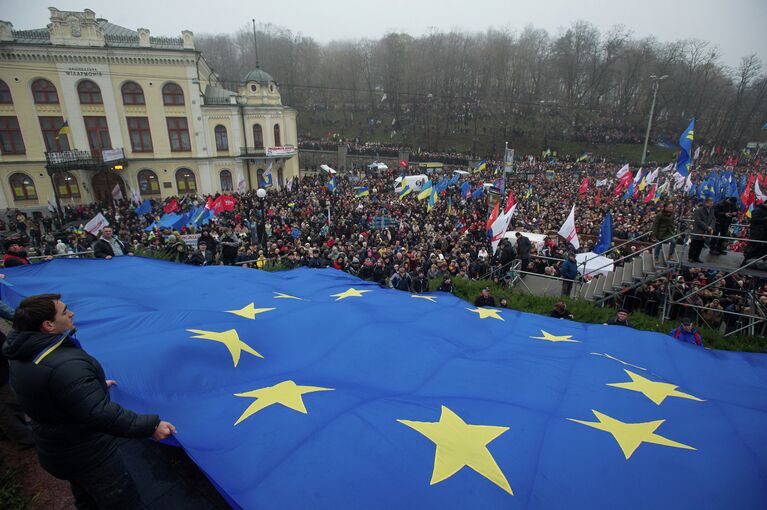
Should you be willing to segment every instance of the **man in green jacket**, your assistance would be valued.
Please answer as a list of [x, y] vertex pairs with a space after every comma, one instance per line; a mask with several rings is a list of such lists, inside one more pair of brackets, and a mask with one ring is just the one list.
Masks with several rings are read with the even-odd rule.
[[[674, 206], [670, 203], [666, 203], [663, 209], [656, 214], [652, 227], [653, 236], [657, 242], [664, 240], [672, 236], [676, 233], [674, 214]], [[668, 261], [676, 261], [674, 255], [676, 244], [676, 238], [673, 238], [669, 241], [670, 245]], [[654, 260], [657, 265], [660, 261], [660, 256], [662, 244], [657, 244], [654, 251]]]

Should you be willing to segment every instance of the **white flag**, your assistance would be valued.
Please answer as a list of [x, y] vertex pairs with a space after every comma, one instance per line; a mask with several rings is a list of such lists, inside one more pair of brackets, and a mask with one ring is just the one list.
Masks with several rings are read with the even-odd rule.
[[653, 184], [653, 183], [658, 176], [660, 171], [660, 167], [657, 167], [653, 172], [649, 174], [649, 175], [646, 179], [646, 184], [649, 185]]
[[286, 185], [286, 188], [288, 192], [291, 192], [292, 190], [293, 185], [294, 177], [291, 177], [288, 181]]
[[266, 171], [264, 172], [263, 177], [265, 185], [265, 187], [272, 187], [273, 185], [273, 176], [272, 172], [273, 162], [270, 161], [269, 165]]
[[759, 180], [757, 177], [754, 182], [754, 190], [757, 200], [763, 201], [767, 200], [767, 195], [763, 194], [760, 188], [759, 184]]
[[609, 179], [606, 178], [604, 179], [597, 180], [595, 186], [597, 187], [601, 187], [609, 185]]
[[245, 188], [246, 188], [244, 176], [240, 173], [238, 175], [237, 193], [241, 194], [245, 193]]
[[629, 164], [626, 164], [617, 172], [616, 177], [620, 179], [621, 178], [627, 173], [629, 172]]
[[52, 213], [55, 211], [55, 207], [52, 205], [50, 201], [47, 202], [47, 207], [48, 211]]
[[119, 186], [119, 184], [116, 184], [111, 193], [112, 196], [114, 201], [120, 200], [124, 198], [121, 190]]
[[643, 174], [643, 170], [644, 169], [640, 168], [633, 180], [634, 183], [638, 183], [642, 181], [641, 180]]
[[96, 235], [100, 230], [109, 225], [108, 221], [100, 212], [84, 226], [84, 230], [92, 235]]
[[511, 219], [515, 211], [517, 205], [516, 202], [508, 212], [500, 214], [491, 225], [492, 241], [492, 252], [495, 253], [500, 242], [507, 230]]
[[558, 234], [567, 240], [575, 249], [579, 249], [580, 246], [575, 225], [575, 205], [572, 206], [571, 212], [558, 232]]
[[695, 151], [694, 154], [694, 160], [695, 160], [699, 159], [701, 151], [700, 146], [698, 146]]

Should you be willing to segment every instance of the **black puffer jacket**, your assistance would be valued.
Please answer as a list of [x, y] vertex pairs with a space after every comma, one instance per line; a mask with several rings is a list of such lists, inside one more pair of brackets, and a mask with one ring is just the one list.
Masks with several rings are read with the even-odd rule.
[[31, 417], [37, 450], [41, 465], [54, 476], [65, 479], [72, 475], [96, 467], [115, 451], [117, 437], [149, 438], [160, 421], [157, 415], [139, 415], [111, 401], [103, 369], [97, 360], [85, 352], [74, 339], [58, 334], [12, 331], [2, 348], [3, 355], [10, 360], [10, 383], [23, 410]]

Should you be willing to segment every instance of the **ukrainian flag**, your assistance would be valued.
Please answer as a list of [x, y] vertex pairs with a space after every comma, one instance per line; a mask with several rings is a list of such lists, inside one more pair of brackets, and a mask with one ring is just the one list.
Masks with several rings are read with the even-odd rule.
[[412, 190], [409, 186], [410, 185], [405, 184], [403, 188], [399, 193], [399, 199], [402, 200], [413, 191]]
[[432, 188], [432, 181], [428, 180], [424, 185], [417, 197], [419, 201], [427, 198], [430, 196]]
[[355, 190], [355, 197], [358, 198], [369, 196], [369, 188], [364, 186], [360, 187], [356, 187]]
[[487, 162], [486, 160], [482, 160], [477, 166], [476, 168], [476, 172], [480, 172], [485, 170], [487, 167]]
[[436, 192], [436, 188], [432, 187], [431, 190], [431, 194], [430, 192], [427, 208], [427, 212], [430, 212], [439, 200], [439, 195], [437, 191]]
[[57, 134], [56, 139], [63, 135], [68, 135], [70, 132], [70, 128], [68, 124], [68, 121], [64, 121], [63, 125], [62, 125]]

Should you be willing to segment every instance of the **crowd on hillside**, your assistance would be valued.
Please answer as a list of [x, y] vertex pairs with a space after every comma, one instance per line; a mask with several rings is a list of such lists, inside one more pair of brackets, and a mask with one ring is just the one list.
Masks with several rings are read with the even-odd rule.
[[[27, 247], [26, 255], [60, 255], [90, 250], [97, 237], [86, 234], [81, 227], [99, 212], [103, 212], [123, 246], [121, 253], [151, 254], [190, 264], [238, 264], [250, 267], [333, 267], [385, 285], [404, 266], [407, 286], [425, 279], [447, 280], [447, 291], [453, 278], [508, 280], [511, 260], [522, 259], [522, 271], [557, 277], [574, 277], [563, 269], [570, 245], [556, 235], [574, 203], [582, 251], [589, 251], [595, 245], [606, 211], [612, 211], [614, 244], [628, 243], [607, 255], [617, 260], [637, 252], [656, 240], [648, 232], [663, 204], [670, 204], [671, 231], [686, 230], [695, 217], [696, 200], [683, 193], [660, 196], [659, 201], [644, 201], [647, 190], [640, 192], [638, 200], [614, 196], [616, 165], [604, 163], [544, 165], [533, 159], [517, 164], [518, 175], [504, 180], [501, 208], [512, 192], [518, 205], [508, 230], [547, 235], [542, 243], [503, 242], [494, 255], [487, 238], [490, 193], [467, 200], [458, 184], [445, 189], [431, 212], [413, 193], [401, 200], [393, 187], [398, 169], [381, 172], [361, 168], [336, 176], [337, 190], [329, 192], [327, 175], [306, 176], [294, 184], [290, 192], [271, 188], [263, 200], [252, 191], [237, 197], [234, 210], [222, 212], [213, 222], [195, 229], [146, 229], [162, 213], [163, 203], [157, 200], [151, 214], [137, 215], [129, 202], [65, 206], [61, 219], [52, 214], [30, 216], [8, 210], [9, 222], [0, 222], [0, 234], [7, 239], [19, 239], [18, 245]], [[686, 270], [625, 293], [619, 300], [624, 306], [654, 313], [661, 304], [666, 285], [675, 285], [681, 293], [716, 276], [716, 271]], [[737, 276], [689, 299], [690, 304], [712, 306], [748, 313], [745, 292], [758, 288], [758, 300], [767, 305], [767, 287], [757, 285], [753, 277]], [[484, 183], [500, 184], [501, 174], [489, 168], [463, 177], [475, 192]], [[184, 196], [179, 213], [205, 203], [207, 197]], [[368, 186], [369, 196], [356, 198], [355, 186]], [[722, 249], [743, 250], [743, 242], [726, 243]], [[578, 193], [584, 178], [588, 178], [588, 190]], [[435, 173], [429, 177], [436, 183], [443, 174]], [[712, 326], [723, 321], [711, 316]], [[191, 241], [185, 234], [201, 234]], [[452, 175], [453, 169], [444, 169], [444, 175]], [[741, 236], [749, 230], [739, 226]]]

